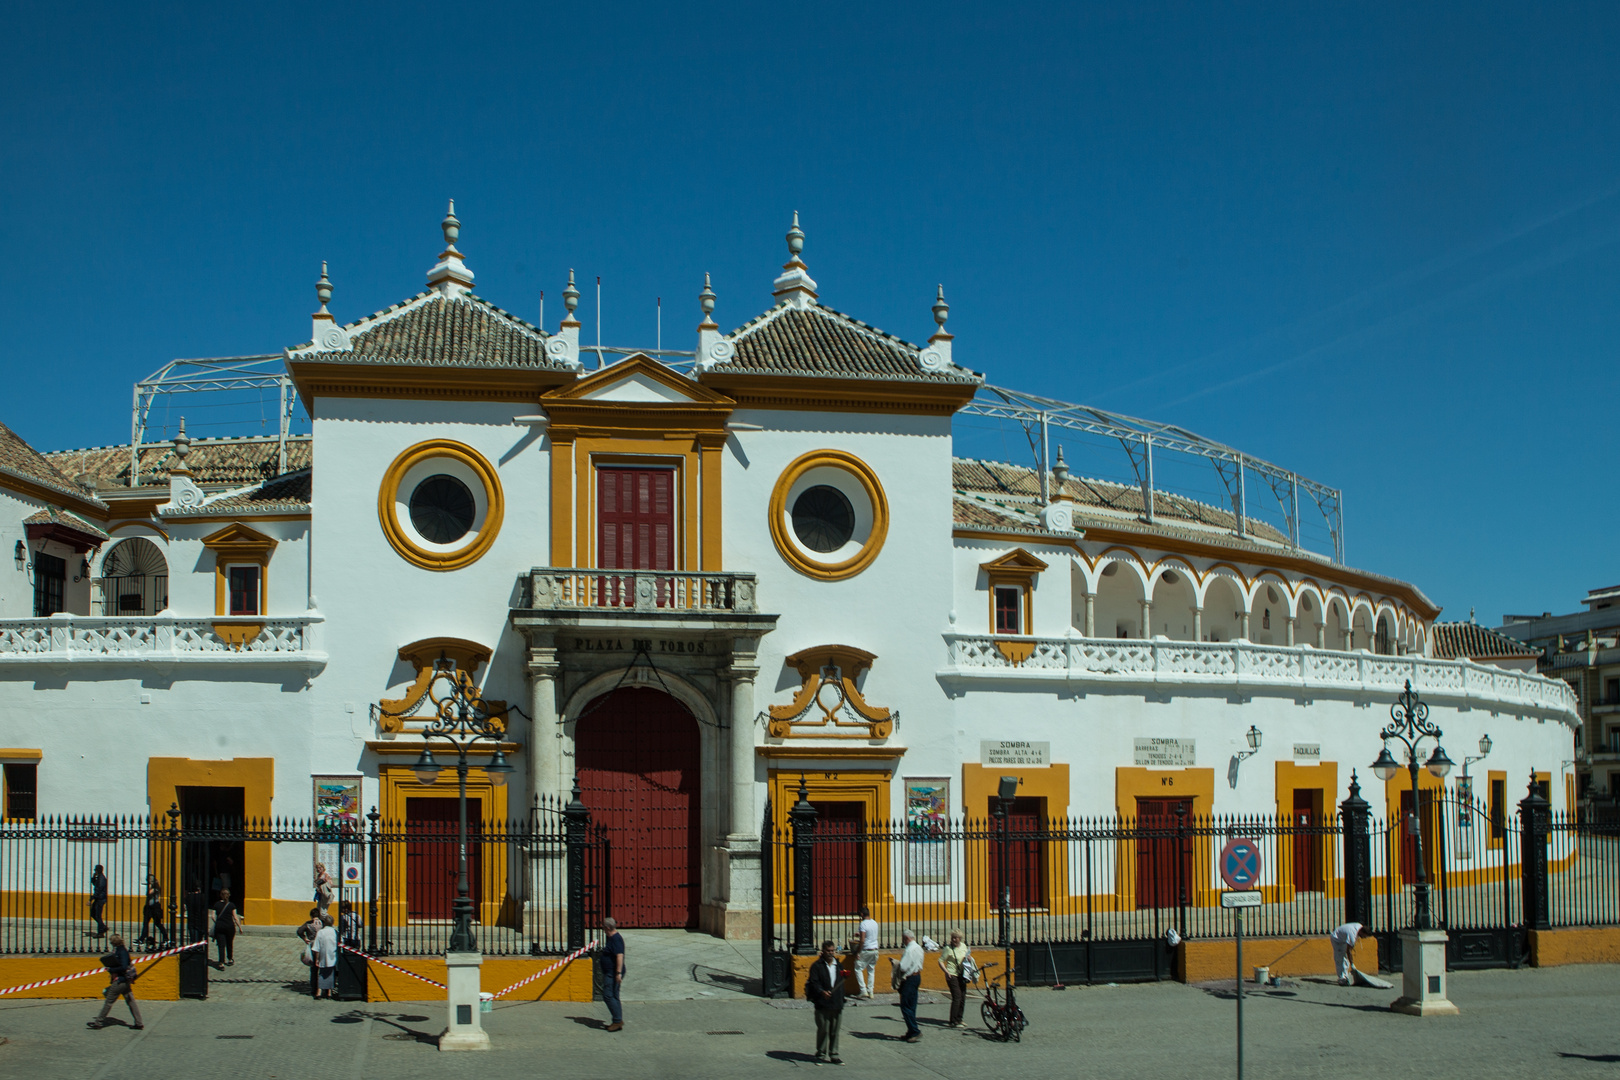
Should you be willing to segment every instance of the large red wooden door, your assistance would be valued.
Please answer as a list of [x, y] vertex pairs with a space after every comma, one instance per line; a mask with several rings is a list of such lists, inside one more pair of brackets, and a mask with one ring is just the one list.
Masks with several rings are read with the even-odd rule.
[[858, 802], [813, 802], [812, 806], [817, 810], [813, 892], [814, 907], [818, 915], [858, 915], [865, 894], [864, 877], [864, 846], [859, 837], [864, 830], [865, 805]]
[[696, 721], [680, 702], [657, 690], [626, 687], [593, 702], [583, 711], [576, 733], [576, 763], [583, 799], [594, 821], [606, 829], [611, 847], [610, 914], [624, 927], [696, 927], [700, 881], [700, 746]]
[[1192, 801], [1184, 799], [1138, 798], [1137, 803], [1137, 844], [1136, 891], [1138, 908], [1172, 907], [1178, 904], [1182, 889], [1191, 887], [1191, 844], [1176, 836], [1179, 808], [1190, 820]]
[[[598, 566], [605, 569], [640, 570], [674, 570], [675, 553], [675, 470], [664, 468], [601, 467], [597, 471], [598, 539]], [[635, 603], [627, 581], [610, 577], [602, 579], [605, 601], [614, 606], [630, 606]], [[658, 600], [660, 607], [667, 601], [666, 584], [660, 580]]]
[[[1014, 909], [1030, 909], [1044, 906], [1045, 884], [1041, 843], [1036, 837], [1043, 815], [1044, 799], [1037, 797], [1020, 797], [1012, 800], [1007, 817], [1007, 878], [1010, 885], [1010, 907]], [[993, 906], [999, 906], [1002, 889], [1001, 866], [1001, 836], [999, 820], [994, 816], [998, 799], [992, 796], [989, 803], [990, 810], [989, 879], [991, 890], [990, 901]]]
[[[451, 919], [453, 915], [452, 907], [457, 891], [459, 871], [459, 800], [455, 798], [406, 798], [406, 898], [409, 918], [427, 920]], [[469, 895], [473, 902], [475, 922], [480, 898], [482, 845], [473, 841], [480, 831], [481, 799], [469, 798], [467, 802], [468, 822], [468, 865]]]
[[1323, 835], [1317, 830], [1321, 826], [1323, 793], [1320, 789], [1295, 789], [1293, 796], [1293, 815], [1291, 821], [1295, 829], [1292, 845], [1292, 865], [1294, 889], [1298, 892], [1323, 892]]

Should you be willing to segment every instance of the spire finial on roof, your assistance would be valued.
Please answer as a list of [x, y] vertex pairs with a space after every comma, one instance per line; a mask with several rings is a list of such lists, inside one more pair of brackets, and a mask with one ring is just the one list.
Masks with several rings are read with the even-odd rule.
[[786, 235], [790, 256], [789, 261], [783, 265], [783, 273], [775, 280], [773, 294], [779, 302], [801, 308], [806, 308], [814, 303], [817, 297], [816, 284], [809, 276], [807, 266], [800, 257], [804, 244], [804, 233], [799, 224], [798, 212], [794, 210], [792, 226]]
[[575, 271], [570, 268], [568, 281], [563, 293], [566, 314], [564, 322], [566, 324], [574, 321], [574, 314], [579, 302], [580, 294], [575, 283]]
[[943, 333], [949, 314], [949, 306], [943, 295], [943, 284], [938, 284], [936, 300], [931, 308], [939, 333]]
[[186, 464], [186, 459], [190, 452], [191, 442], [186, 433], [185, 417], [181, 416], [178, 431], [172, 440], [174, 457], [176, 462], [170, 469], [171, 473], [177, 473], [184, 474], [190, 472]]
[[1064, 458], [1062, 445], [1060, 444], [1057, 449], [1056, 459], [1052, 469], [1053, 477], [1057, 484], [1060, 493], [1066, 484], [1069, 474], [1069, 469]]
[[704, 317], [699, 329], [717, 328], [717, 324], [713, 321], [712, 316], [716, 303], [717, 296], [712, 289], [710, 273], [705, 271], [704, 286], [699, 295], [700, 306]]
[[447, 213], [441, 224], [446, 246], [439, 256], [439, 261], [428, 273], [428, 285], [447, 297], [460, 295], [470, 291], [474, 283], [473, 274], [464, 262], [462, 253], [456, 248], [456, 242], [459, 238], [460, 221], [455, 216], [453, 198], [448, 203]]
[[316, 315], [330, 315], [327, 306], [333, 294], [333, 286], [328, 276], [327, 263], [324, 259], [321, 264], [321, 272], [316, 286], [317, 296], [321, 307]]

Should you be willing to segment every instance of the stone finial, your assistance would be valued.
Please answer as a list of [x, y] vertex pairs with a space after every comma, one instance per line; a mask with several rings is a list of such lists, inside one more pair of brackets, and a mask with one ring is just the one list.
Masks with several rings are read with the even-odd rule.
[[172, 471], [188, 472], [185, 461], [190, 452], [191, 442], [186, 432], [185, 419], [182, 415], [179, 421], [178, 431], [173, 440], [173, 451], [178, 464]]
[[563, 293], [566, 314], [564, 324], [574, 322], [574, 314], [579, 302], [580, 294], [575, 282], [575, 271], [570, 268], [568, 281]]
[[949, 306], [943, 295], [943, 285], [939, 284], [937, 288], [935, 301], [931, 308], [937, 329], [929, 339], [928, 347], [920, 352], [918, 359], [921, 366], [928, 371], [937, 371], [953, 366], [952, 347], [953, 335], [944, 329], [949, 313]]
[[704, 317], [699, 329], [718, 327], [712, 317], [716, 302], [716, 295], [712, 289], [710, 273], [705, 272], [705, 279], [703, 288], [699, 295], [700, 306]]
[[805, 238], [795, 210], [793, 217], [793, 223], [786, 237], [791, 258], [783, 266], [783, 273], [775, 279], [773, 293], [780, 303], [805, 308], [816, 302], [817, 294], [815, 281], [808, 275], [808, 268], [801, 258]]
[[327, 306], [333, 296], [333, 287], [328, 275], [327, 261], [323, 260], [321, 264], [321, 273], [316, 285], [317, 296], [320, 306], [318, 315], [330, 316]]
[[931, 309], [938, 328], [938, 332], [943, 333], [949, 314], [949, 306], [943, 295], [943, 287], [942, 283], [938, 285], [936, 299]]
[[474, 283], [473, 273], [465, 264], [463, 255], [455, 245], [459, 237], [460, 222], [454, 214], [454, 203], [452, 198], [449, 202], [447, 213], [441, 224], [446, 246], [439, 256], [439, 260], [428, 273], [427, 280], [429, 287], [448, 297], [458, 296], [470, 291]]
[[1056, 482], [1060, 495], [1069, 476], [1069, 469], [1064, 458], [1063, 449], [1059, 444], [1055, 462], [1052, 469], [1053, 478]]

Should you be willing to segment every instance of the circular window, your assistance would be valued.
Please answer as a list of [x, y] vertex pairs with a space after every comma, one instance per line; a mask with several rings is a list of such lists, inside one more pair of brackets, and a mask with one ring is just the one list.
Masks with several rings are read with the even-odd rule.
[[836, 580], [860, 574], [878, 555], [887, 533], [888, 509], [883, 489], [872, 469], [854, 455], [838, 450], [819, 450], [800, 456], [787, 467], [777, 481], [771, 497], [769, 522], [773, 540], [783, 559], [801, 573], [823, 580]]
[[452, 544], [471, 531], [477, 509], [473, 495], [465, 484], [449, 474], [440, 473], [429, 477], [416, 486], [410, 497], [409, 506], [411, 521], [417, 532], [430, 541], [439, 544]]
[[479, 559], [493, 543], [503, 518], [503, 497], [495, 469], [483, 456], [467, 445], [450, 440], [432, 440], [412, 446], [397, 457], [386, 472], [379, 491], [378, 512], [384, 535], [404, 559], [427, 570], [444, 571], [461, 568]]
[[837, 488], [826, 484], [819, 484], [809, 488], [797, 497], [792, 508], [792, 525], [794, 533], [800, 542], [814, 551], [823, 554], [839, 550], [851, 540], [855, 526], [855, 514], [849, 498]]

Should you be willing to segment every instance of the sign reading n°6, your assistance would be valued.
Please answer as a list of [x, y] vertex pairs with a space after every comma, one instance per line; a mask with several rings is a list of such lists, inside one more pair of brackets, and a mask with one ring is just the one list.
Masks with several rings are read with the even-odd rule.
[[1230, 889], [1242, 891], [1252, 890], [1258, 887], [1262, 866], [1261, 850], [1257, 841], [1251, 838], [1236, 838], [1227, 842], [1220, 855], [1220, 870], [1223, 881]]

